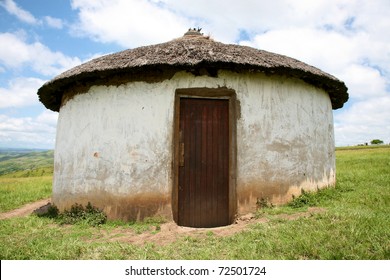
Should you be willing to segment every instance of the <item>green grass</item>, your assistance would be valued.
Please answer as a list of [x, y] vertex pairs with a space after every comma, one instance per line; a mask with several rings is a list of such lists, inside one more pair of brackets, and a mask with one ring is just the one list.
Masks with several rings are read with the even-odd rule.
[[[136, 230], [141, 227], [146, 229], [156, 223], [155, 221], [139, 223], [135, 225], [113, 222], [109, 222], [98, 227], [93, 227], [80, 224], [69, 226], [60, 226], [51, 219], [32, 216], [27, 218], [17, 218], [0, 221], [0, 237], [1, 235], [0, 256], [1, 259], [62, 259], [64, 260], [73, 259], [156, 259], [163, 258], [163, 255], [156, 251], [157, 246], [150, 244], [143, 246], [139, 246], [117, 242], [107, 242], [104, 238], [104, 234], [120, 228], [128, 228]], [[16, 234], [13, 229], [19, 229]]]
[[[175, 242], [164, 246], [151, 243], [144, 245], [135, 245], [127, 242], [110, 240], [106, 236], [128, 228], [139, 234], [157, 232], [162, 220], [153, 220], [137, 223], [110, 222], [96, 227], [81, 225], [61, 225], [48, 218], [29, 217], [0, 220], [0, 259], [7, 259], [386, 259], [390, 259], [390, 149], [387, 145], [374, 149], [370, 148], [348, 149], [337, 150], [337, 183], [335, 187], [322, 190], [317, 193], [306, 193], [289, 205], [263, 209], [256, 214], [259, 217], [267, 217], [269, 222], [255, 224], [245, 231], [226, 237], [220, 237], [210, 232], [194, 236], [182, 236]], [[320, 207], [323, 211], [292, 220], [282, 219], [280, 213], [290, 214], [308, 211], [308, 207]], [[35, 193], [37, 185], [23, 188]], [[27, 185], [29, 180], [45, 177], [32, 177], [22, 183]], [[28, 196], [24, 193], [13, 197]], [[11, 198], [2, 196], [1, 201]]]
[[21, 178], [9, 178], [0, 176], [0, 212], [4, 212], [18, 208], [25, 204], [49, 197], [51, 196], [52, 188], [52, 176], [31, 177]]
[[0, 178], [22, 178], [33, 177], [52, 176], [53, 174], [53, 166], [43, 166], [45, 167], [41, 167], [34, 169], [22, 170], [4, 174], [2, 175], [0, 175]]
[[390, 148], [390, 145], [381, 144], [379, 145], [371, 145], [367, 146], [363, 145], [359, 146], [346, 146], [336, 147], [336, 151], [351, 150], [367, 150], [365, 151], [372, 149], [386, 149]]
[[53, 151], [7, 150], [0, 150], [0, 213], [18, 208], [25, 204], [49, 197], [51, 196], [52, 188], [53, 162]]
[[25, 171], [37, 169], [42, 167], [53, 166], [54, 150], [44, 151], [39, 151], [7, 150], [0, 150], [0, 175], [11, 173], [18, 171]]

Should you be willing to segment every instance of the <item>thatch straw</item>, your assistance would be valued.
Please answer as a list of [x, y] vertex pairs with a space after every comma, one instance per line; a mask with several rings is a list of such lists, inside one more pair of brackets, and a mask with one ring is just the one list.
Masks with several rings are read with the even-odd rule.
[[40, 101], [49, 109], [58, 111], [60, 107], [63, 93], [69, 91], [76, 86], [82, 86], [86, 88], [96, 84], [125, 82], [129, 80], [148, 80], [148, 75], [160, 76], [168, 75], [162, 73], [172, 73], [185, 70], [196, 74], [202, 69], [206, 69], [208, 75], [215, 76], [218, 70], [223, 69], [239, 72], [263, 72], [269, 74], [283, 75], [298, 78], [308, 83], [321, 88], [328, 92], [331, 100], [333, 109], [341, 108], [348, 99], [347, 88], [343, 82], [331, 75], [295, 59], [285, 56], [245, 46], [220, 43], [200, 35], [188, 35], [165, 43], [141, 47], [127, 50], [97, 58], [73, 68], [61, 74], [44, 84], [38, 91]]

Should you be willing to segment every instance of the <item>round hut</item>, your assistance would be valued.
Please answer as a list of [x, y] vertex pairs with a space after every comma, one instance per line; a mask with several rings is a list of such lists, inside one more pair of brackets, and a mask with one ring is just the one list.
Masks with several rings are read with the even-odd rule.
[[91, 204], [104, 210], [110, 219], [134, 220], [157, 215], [172, 219], [179, 225], [197, 227], [211, 227], [231, 224], [237, 216], [254, 211], [260, 203], [282, 204], [287, 202], [303, 190], [310, 191], [335, 184], [335, 169], [334, 134], [332, 109], [341, 108], [348, 98], [347, 88], [344, 83], [333, 76], [292, 58], [248, 47], [217, 42], [195, 30], [190, 30], [183, 37], [164, 43], [131, 49], [97, 58], [67, 71], [44, 84], [38, 91], [40, 101], [49, 109], [59, 112], [55, 152], [52, 202], [62, 211], [74, 204]]

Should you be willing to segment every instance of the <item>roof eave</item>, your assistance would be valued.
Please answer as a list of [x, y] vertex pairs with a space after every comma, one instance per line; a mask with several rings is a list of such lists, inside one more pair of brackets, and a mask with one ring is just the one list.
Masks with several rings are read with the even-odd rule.
[[164, 64], [152, 65], [148, 65], [137, 67], [107, 70], [101, 71], [83, 72], [77, 75], [63, 78], [56, 78], [44, 84], [38, 91], [39, 100], [49, 109], [55, 111], [59, 111], [61, 104], [63, 93], [79, 88], [87, 89], [93, 85], [100, 85], [104, 84], [108, 85], [124, 83], [128, 81], [141, 81], [153, 82], [160, 81], [171, 78], [174, 73], [181, 71], [188, 71], [196, 75], [204, 75], [205, 71], [198, 71], [206, 69], [206, 75], [215, 77], [218, 70], [228, 70], [238, 72], [245, 72], [249, 71], [256, 72], [262, 72], [268, 74], [288, 76], [300, 79], [310, 84], [323, 89], [329, 94], [333, 109], [337, 109], [342, 108], [344, 103], [348, 100], [347, 88], [342, 81], [326, 76], [321, 76], [298, 69], [293, 69], [285, 67], [276, 67], [270, 68], [250, 65], [229, 63], [224, 62], [220, 63], [211, 63], [204, 61], [196, 65], [168, 65]]

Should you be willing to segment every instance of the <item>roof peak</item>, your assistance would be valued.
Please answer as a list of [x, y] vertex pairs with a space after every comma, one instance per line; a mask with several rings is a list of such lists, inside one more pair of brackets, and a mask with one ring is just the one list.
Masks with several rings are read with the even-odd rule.
[[189, 28], [187, 32], [183, 35], [186, 36], [203, 36], [203, 33], [199, 32], [203, 29], [201, 28], [197, 27], [199, 28]]

